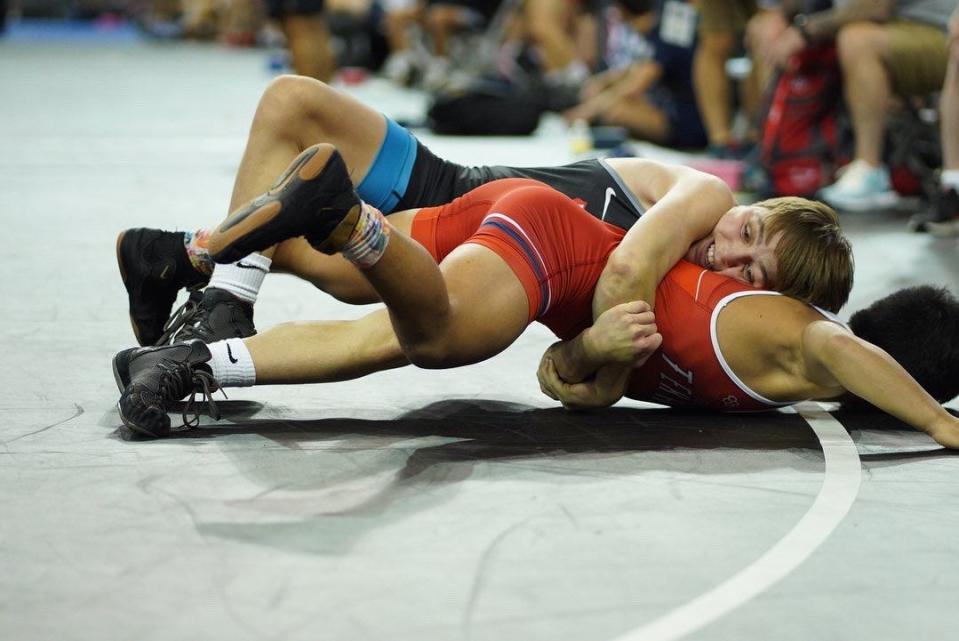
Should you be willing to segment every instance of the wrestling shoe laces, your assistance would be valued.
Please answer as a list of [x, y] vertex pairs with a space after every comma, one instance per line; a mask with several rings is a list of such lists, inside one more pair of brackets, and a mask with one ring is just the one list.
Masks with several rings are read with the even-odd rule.
[[204, 404], [214, 419], [219, 419], [220, 413], [212, 394], [220, 387], [208, 365], [211, 355], [206, 345], [199, 341], [194, 342], [151, 348], [133, 348], [119, 352], [113, 359], [114, 378], [122, 392], [117, 405], [121, 421], [135, 433], [156, 438], [168, 436], [170, 432], [170, 419], [167, 413], [177, 401], [189, 396], [181, 412], [184, 427], [193, 427], [199, 424], [200, 412]]
[[257, 334], [253, 320], [253, 306], [228, 292], [209, 286], [206, 290], [191, 292], [187, 301], [174, 312], [163, 327], [163, 333], [159, 344], [178, 343], [196, 339], [209, 343], [230, 338], [245, 338]]
[[189, 396], [182, 409], [181, 416], [184, 427], [197, 427], [200, 421], [200, 413], [196, 401], [197, 394], [201, 394], [200, 403], [205, 402], [210, 416], [216, 420], [220, 418], [219, 408], [213, 398], [213, 393], [218, 390], [227, 398], [225, 391], [220, 388], [212, 373], [205, 370], [192, 368], [188, 362], [179, 362], [168, 359], [162, 359], [155, 365], [158, 370], [157, 392], [161, 399], [174, 399], [169, 402]]

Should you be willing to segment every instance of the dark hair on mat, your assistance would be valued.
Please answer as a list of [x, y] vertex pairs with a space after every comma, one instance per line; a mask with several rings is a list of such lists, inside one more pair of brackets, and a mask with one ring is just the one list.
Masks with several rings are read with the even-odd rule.
[[655, 0], [615, 0], [616, 2], [623, 11], [634, 16], [638, 16], [655, 10], [657, 3]]
[[919, 286], [900, 290], [853, 314], [848, 323], [855, 335], [885, 350], [933, 397], [941, 404], [959, 395], [959, 302], [947, 289], [928, 286]]

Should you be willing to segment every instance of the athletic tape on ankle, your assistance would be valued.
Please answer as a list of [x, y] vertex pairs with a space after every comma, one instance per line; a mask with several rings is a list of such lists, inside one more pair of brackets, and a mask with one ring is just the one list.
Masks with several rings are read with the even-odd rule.
[[214, 268], [214, 262], [210, 256], [208, 250], [208, 242], [210, 235], [210, 231], [204, 229], [200, 229], [193, 232], [188, 231], [184, 232], [184, 243], [187, 255], [193, 267], [198, 271], [208, 276], [211, 274]]
[[363, 202], [360, 218], [352, 234], [342, 249], [343, 256], [361, 269], [368, 269], [377, 263], [385, 252], [389, 242], [390, 228], [383, 214], [377, 209]]

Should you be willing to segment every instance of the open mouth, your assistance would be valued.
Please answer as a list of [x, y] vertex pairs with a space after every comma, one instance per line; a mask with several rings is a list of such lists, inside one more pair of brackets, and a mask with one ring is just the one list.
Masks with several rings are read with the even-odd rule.
[[711, 270], [715, 270], [715, 242], [711, 242], [708, 246], [705, 253], [705, 259], [706, 267]]

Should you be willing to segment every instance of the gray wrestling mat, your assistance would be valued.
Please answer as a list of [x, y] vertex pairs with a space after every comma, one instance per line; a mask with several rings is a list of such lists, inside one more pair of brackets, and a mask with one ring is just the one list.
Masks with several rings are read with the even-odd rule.
[[[109, 358], [133, 341], [113, 251], [117, 231], [143, 225], [193, 229], [222, 218], [256, 99], [267, 82], [265, 53], [184, 46], [0, 41], [0, 206], [6, 250], [0, 333], [0, 639], [11, 641], [68, 640], [607, 641], [641, 640], [942, 640], [953, 638], [959, 583], [959, 459], [921, 435], [878, 415], [823, 414], [817, 407], [759, 418], [680, 413], [629, 403], [598, 415], [567, 414], [538, 392], [534, 366], [551, 337], [535, 326], [516, 345], [487, 363], [456, 371], [398, 370], [353, 383], [231, 391], [222, 420], [156, 443], [121, 441]], [[924, 282], [959, 285], [958, 243], [905, 233], [903, 214], [847, 217], [856, 248], [857, 282], [850, 310], [903, 285]], [[555, 120], [532, 141], [427, 139], [436, 152], [460, 161], [547, 164], [572, 159]], [[268, 278], [257, 308], [258, 327], [294, 319], [353, 317], [365, 311], [340, 305], [290, 277]], [[423, 98], [372, 81], [353, 90], [396, 117], [417, 117]]]

